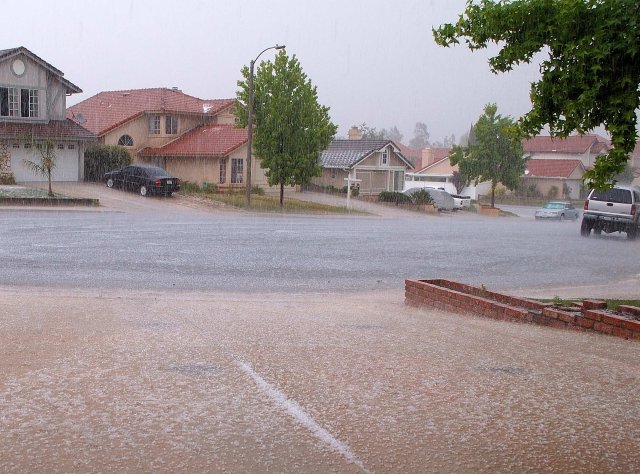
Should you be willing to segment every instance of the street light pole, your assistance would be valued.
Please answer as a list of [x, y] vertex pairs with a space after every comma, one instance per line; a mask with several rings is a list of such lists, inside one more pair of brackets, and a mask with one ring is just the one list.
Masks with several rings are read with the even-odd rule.
[[246, 170], [246, 204], [248, 208], [251, 204], [252, 172], [252, 147], [253, 125], [253, 113], [254, 87], [253, 83], [254, 79], [254, 66], [260, 56], [266, 51], [272, 49], [280, 50], [286, 47], [283, 45], [276, 45], [264, 49], [250, 62], [250, 66], [248, 83], [247, 120], [248, 138], [247, 147]]

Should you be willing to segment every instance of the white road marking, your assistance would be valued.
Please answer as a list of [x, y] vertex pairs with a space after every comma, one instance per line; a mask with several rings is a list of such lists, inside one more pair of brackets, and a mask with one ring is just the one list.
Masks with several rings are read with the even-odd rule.
[[236, 359], [238, 366], [255, 381], [259, 388], [264, 392], [279, 406], [284, 409], [299, 423], [311, 431], [316, 437], [342, 455], [348, 461], [356, 465], [365, 472], [369, 472], [346, 444], [338, 440], [329, 432], [321, 426], [296, 402], [290, 399], [281, 391], [266, 381], [257, 373], [252, 368], [249, 364], [241, 360]]

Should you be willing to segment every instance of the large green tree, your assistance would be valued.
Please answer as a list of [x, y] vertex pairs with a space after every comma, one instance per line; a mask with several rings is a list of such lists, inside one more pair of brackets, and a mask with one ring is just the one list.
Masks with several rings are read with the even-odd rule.
[[450, 158], [451, 165], [458, 165], [461, 180], [468, 186], [473, 180], [476, 185], [481, 182], [491, 181], [491, 206], [495, 208], [495, 191], [498, 184], [502, 184], [511, 190], [517, 188], [520, 178], [525, 171], [526, 157], [513, 120], [508, 117], [503, 117], [497, 113], [497, 106], [493, 104], [487, 104], [477, 123], [472, 126], [472, 136], [467, 147], [454, 146]]
[[445, 24], [433, 30], [435, 41], [442, 46], [457, 44], [462, 37], [471, 50], [484, 48], [490, 43], [500, 44], [501, 50], [488, 61], [493, 72], [505, 72], [524, 62], [529, 63], [540, 51], [549, 56], [540, 65], [541, 79], [531, 85], [532, 109], [520, 119], [519, 124], [524, 136], [536, 135], [546, 124], [553, 136], [565, 137], [573, 132], [584, 133], [602, 125], [610, 133], [613, 147], [609, 154], [598, 159], [594, 168], [586, 173], [585, 178], [593, 187], [606, 188], [614, 182], [616, 174], [622, 172], [636, 141], [636, 112], [640, 105], [640, 2], [636, 0], [486, 0], [474, 1], [468, 0], [464, 12], [455, 24]]
[[[262, 62], [257, 69], [254, 79], [254, 120], [255, 124], [253, 146], [255, 153], [261, 160], [269, 185], [280, 187], [280, 207], [284, 205], [284, 186], [308, 184], [313, 177], [322, 174], [319, 159], [319, 153], [327, 147], [337, 131], [337, 127], [330, 121], [329, 108], [319, 104], [316, 89], [303, 71], [295, 55], [289, 58], [284, 50], [279, 52], [273, 62]], [[249, 68], [245, 66], [242, 70], [243, 80], [238, 81], [237, 102], [238, 126], [247, 127], [247, 115]]]

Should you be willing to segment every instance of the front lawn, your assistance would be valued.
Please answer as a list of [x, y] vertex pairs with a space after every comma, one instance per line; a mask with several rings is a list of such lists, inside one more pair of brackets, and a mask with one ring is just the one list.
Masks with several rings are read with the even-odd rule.
[[259, 194], [251, 194], [251, 208], [246, 207], [246, 197], [244, 192], [220, 192], [204, 190], [191, 184], [181, 187], [180, 194], [188, 196], [196, 196], [237, 208], [260, 212], [277, 212], [311, 214], [325, 214], [346, 213], [351, 212], [344, 206], [335, 206], [299, 200], [291, 197], [285, 196], [284, 201], [284, 208], [280, 209], [279, 197]]

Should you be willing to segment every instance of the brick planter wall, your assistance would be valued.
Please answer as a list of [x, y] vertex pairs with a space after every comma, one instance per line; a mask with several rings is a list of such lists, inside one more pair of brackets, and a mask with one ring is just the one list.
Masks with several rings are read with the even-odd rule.
[[499, 217], [500, 215], [501, 210], [498, 208], [492, 208], [491, 206], [485, 205], [480, 205], [479, 209], [479, 213], [483, 215], [485, 215], [493, 217]]
[[551, 303], [544, 303], [506, 295], [452, 281], [440, 279], [428, 280], [409, 280], [405, 281], [405, 303], [414, 306], [426, 306], [454, 312], [476, 314], [500, 320], [533, 323], [563, 329], [595, 332], [640, 341], [640, 308], [622, 305], [617, 313], [606, 310], [606, 303], [601, 301], [585, 300], [571, 308], [557, 308]]

